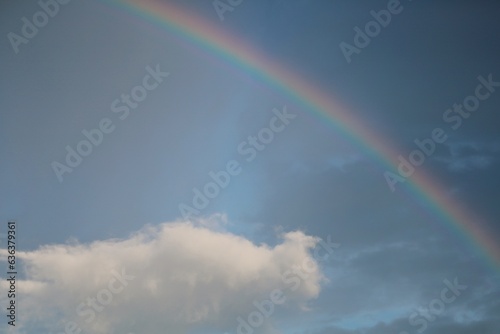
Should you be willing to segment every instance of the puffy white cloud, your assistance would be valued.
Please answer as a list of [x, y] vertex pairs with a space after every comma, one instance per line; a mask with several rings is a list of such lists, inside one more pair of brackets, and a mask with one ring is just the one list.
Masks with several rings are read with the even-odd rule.
[[[232, 333], [236, 331], [238, 315], [245, 319], [255, 309], [254, 302], [268, 299], [273, 289], [283, 289], [286, 300], [283, 309], [306, 307], [307, 301], [318, 296], [323, 277], [310, 251], [319, 240], [298, 231], [283, 234], [281, 243], [272, 247], [265, 245], [256, 245], [244, 238], [227, 232], [207, 228], [201, 224], [194, 225], [187, 222], [174, 222], [153, 226], [147, 226], [124, 240], [107, 240], [84, 244], [76, 243], [45, 246], [33, 251], [17, 253], [24, 263], [26, 279], [19, 284], [22, 294], [23, 321], [43, 322], [47, 329], [58, 333], [62, 332], [77, 333], [80, 327], [83, 333], [182, 333], [195, 328], [215, 328]], [[295, 268], [306, 268], [299, 275]]]

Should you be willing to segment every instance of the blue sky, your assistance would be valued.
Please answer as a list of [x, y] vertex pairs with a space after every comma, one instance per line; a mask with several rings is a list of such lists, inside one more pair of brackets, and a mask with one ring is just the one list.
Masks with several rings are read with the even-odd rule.
[[[500, 287], [498, 268], [492, 268], [478, 252], [400, 184], [393, 193], [384, 179], [385, 166], [308, 110], [298, 108], [292, 96], [281, 96], [275, 88], [169, 31], [102, 1], [20, 2], [9, 0], [0, 4], [0, 108], [0, 186], [0, 233], [6, 233], [8, 220], [16, 220], [19, 265], [16, 326], [10, 326], [2, 316], [2, 333], [277, 333], [290, 334], [468, 333], [494, 334], [500, 326]], [[479, 76], [500, 82], [499, 5], [491, 1], [403, 1], [395, 10], [395, 1], [249, 1], [195, 1], [168, 1], [249, 45], [345, 105], [374, 132], [385, 135], [404, 157], [416, 148], [413, 140], [427, 138], [434, 128], [447, 128], [447, 137], [415, 172], [428, 174], [443, 182], [445, 194], [484, 220], [482, 227], [498, 245], [500, 136], [498, 130], [500, 93], [494, 84], [480, 90], [491, 93], [452, 131], [443, 113], [476, 92]], [[355, 29], [375, 20], [370, 11], [397, 10], [367, 45], [347, 57], [341, 46], [343, 42], [356, 48]], [[249, 318], [276, 288], [285, 292], [286, 302], [273, 304], [272, 313], [259, 326], [251, 326]], [[196, 208], [196, 194], [215, 184], [210, 172], [221, 174], [217, 194]], [[53, 13], [31, 38], [23, 24], [44, 18], [38, 14], [45, 3]], [[73, 169], [67, 162], [68, 146], [82, 157]], [[241, 151], [252, 146], [250, 135], [260, 140], [252, 159]], [[94, 295], [98, 302], [111, 295], [111, 300], [93, 309], [85, 303]], [[178, 208], [184, 203], [198, 213], [186, 218]], [[9, 302], [4, 281], [0, 298], [2, 309]], [[2, 238], [0, 262], [6, 264], [6, 238]], [[229, 6], [221, 21], [214, 3]], [[57, 177], [54, 161], [71, 169]], [[330, 254], [323, 246], [328, 241], [337, 245]], [[79, 144], [89, 140], [83, 132], [89, 133], [97, 145]], [[299, 273], [294, 269], [308, 263], [310, 269]], [[315, 255], [324, 251], [329, 255], [325, 261]], [[122, 282], [123, 290], [109, 282]], [[123, 95], [133, 96], [128, 104]]]

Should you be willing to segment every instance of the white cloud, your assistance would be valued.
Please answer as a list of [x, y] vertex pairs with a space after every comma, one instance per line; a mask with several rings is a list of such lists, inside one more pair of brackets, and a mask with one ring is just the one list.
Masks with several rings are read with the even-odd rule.
[[[82, 333], [181, 333], [193, 328], [210, 327], [236, 333], [237, 316], [244, 317], [254, 310], [253, 301], [267, 298], [273, 289], [280, 288], [286, 291], [287, 301], [283, 307], [303, 308], [307, 302], [319, 294], [322, 275], [318, 267], [308, 273], [307, 279], [301, 278], [299, 287], [293, 291], [283, 281], [283, 273], [306, 260], [315, 261], [309, 251], [318, 242], [317, 238], [307, 236], [300, 231], [283, 234], [282, 242], [276, 246], [256, 245], [242, 237], [185, 222], [174, 222], [155, 226], [148, 226], [125, 240], [113, 240], [97, 241], [90, 244], [72, 244], [49, 245], [34, 251], [17, 253], [25, 267], [26, 279], [19, 283], [19, 289], [24, 289], [21, 302], [24, 322], [28, 319], [36, 323], [43, 322], [47, 329], [58, 333], [63, 332], [66, 321], [74, 321], [83, 329]], [[115, 277], [122, 271], [135, 278], [125, 279], [123, 285]], [[94, 311], [86, 302], [89, 297], [97, 297]], [[103, 307], [99, 300], [111, 302]]]

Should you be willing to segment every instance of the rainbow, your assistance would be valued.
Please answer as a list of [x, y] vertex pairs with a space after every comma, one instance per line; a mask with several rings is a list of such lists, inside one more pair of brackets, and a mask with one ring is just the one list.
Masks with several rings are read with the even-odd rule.
[[[331, 93], [327, 94], [275, 61], [257, 51], [249, 45], [218, 28], [212, 23], [167, 1], [147, 0], [101, 0], [113, 8], [118, 8], [135, 18], [139, 18], [167, 30], [180, 40], [200, 48], [218, 59], [223, 63], [242, 71], [271, 87], [279, 93], [290, 98], [307, 111], [362, 149], [385, 168], [391, 171], [396, 170], [398, 163], [397, 158], [399, 154], [381, 134], [375, 133], [359, 119], [355, 119], [340, 103], [331, 99]], [[463, 205], [451, 199], [439, 182], [420, 170], [405, 181], [405, 188], [423, 205], [477, 252], [495, 272], [500, 271], [500, 247], [484, 227], [485, 223], [476, 215], [467, 211]]]

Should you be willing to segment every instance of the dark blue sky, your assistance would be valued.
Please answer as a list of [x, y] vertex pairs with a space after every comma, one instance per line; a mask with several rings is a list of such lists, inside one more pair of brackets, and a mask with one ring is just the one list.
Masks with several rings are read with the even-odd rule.
[[[87, 333], [237, 333], [238, 317], [245, 318], [255, 310], [254, 301], [266, 299], [292, 264], [314, 256], [312, 244], [329, 238], [340, 245], [327, 262], [317, 260], [317, 267], [261, 325], [251, 329], [258, 333], [309, 334], [449, 333], [494, 334], [499, 327], [500, 291], [498, 268], [493, 268], [467, 239], [462, 238], [399, 183], [392, 193], [384, 178], [385, 166], [308, 111], [299, 108], [291, 96], [281, 96], [273, 87], [186, 40], [181, 42], [176, 34], [104, 1], [34, 2], [8, 0], [0, 4], [0, 94], [1, 118], [0, 221], [17, 220], [22, 269], [20, 276], [26, 286], [19, 312], [19, 333], [64, 332], [64, 324], [73, 320]], [[499, 116], [500, 84], [499, 4], [494, 1], [341, 1], [240, 1], [197, 1], [169, 1], [258, 50], [341, 103], [375, 132], [385, 135], [404, 158], [416, 148], [415, 139], [429, 138], [434, 128], [445, 128], [447, 137], [415, 172], [430, 174], [444, 184], [444, 193], [464, 208], [485, 220], [481, 228], [494, 240], [499, 240], [500, 156]], [[89, 323], [74, 311], [78, 304], [107, 286], [107, 275], [121, 267], [145, 278], [133, 283]], [[375, 19], [370, 11], [392, 13], [390, 21], [363, 47], [355, 30]], [[448, 303], [441, 292], [456, 280], [467, 287]], [[199, 216], [185, 227], [179, 205], [189, 205]], [[34, 34], [26, 25], [45, 18], [39, 13], [46, 4], [47, 20]], [[206, 195], [215, 172], [220, 177], [216, 196]], [[229, 6], [221, 20], [213, 4]], [[341, 46], [348, 44], [355, 52], [347, 57]], [[452, 109], [466, 102], [472, 111]], [[8, 302], [2, 286], [1, 304]], [[494, 82], [486, 86], [480, 76]], [[96, 142], [90, 148], [81, 141]]]

